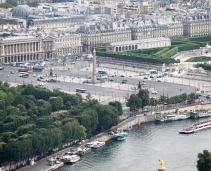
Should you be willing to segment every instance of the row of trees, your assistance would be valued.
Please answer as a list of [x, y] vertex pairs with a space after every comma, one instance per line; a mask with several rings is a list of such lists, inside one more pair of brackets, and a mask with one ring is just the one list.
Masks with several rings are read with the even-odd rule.
[[194, 99], [198, 99], [199, 95], [195, 93], [191, 93], [189, 94], [183, 93], [183, 94], [170, 97], [169, 97], [162, 95], [157, 99], [149, 97], [149, 90], [147, 89], [140, 89], [138, 93], [139, 94], [131, 94], [131, 95], [127, 103], [126, 104], [127, 107], [130, 107], [130, 111], [136, 111], [142, 108], [142, 111], [145, 106], [156, 106], [158, 105], [168, 103], [166, 104], [179, 103], [187, 101], [185, 100]]
[[200, 68], [200, 67], [204, 69], [204, 70], [211, 71], [211, 64], [207, 63], [202, 63], [204, 64], [199, 63], [195, 65], [196, 68]]
[[[0, 80], [0, 166], [9, 163], [15, 162], [21, 164], [35, 156], [45, 156], [50, 151], [55, 148], [62, 148], [64, 144], [72, 142], [77, 140], [81, 140], [94, 135], [108, 129], [113, 126], [119, 123], [119, 115], [123, 114], [121, 103], [117, 102], [111, 102], [107, 105], [100, 105], [97, 100], [91, 100], [84, 103], [80, 94], [73, 95], [64, 93], [57, 90], [51, 91], [45, 88], [29, 85], [24, 85], [16, 87], [10, 87], [8, 83], [2, 83]], [[57, 112], [60, 110], [66, 111], [62, 113]]]

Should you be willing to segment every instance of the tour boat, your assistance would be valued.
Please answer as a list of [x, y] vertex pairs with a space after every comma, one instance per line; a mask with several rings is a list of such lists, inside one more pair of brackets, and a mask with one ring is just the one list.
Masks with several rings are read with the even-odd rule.
[[211, 120], [207, 120], [205, 121], [199, 122], [192, 125], [186, 128], [179, 130], [179, 133], [184, 134], [189, 134], [202, 130], [206, 129], [211, 128]]
[[201, 110], [198, 112], [198, 116], [199, 118], [203, 117], [207, 117], [211, 116], [211, 110]]
[[96, 148], [94, 149], [101, 147], [105, 145], [105, 142], [97, 141], [97, 143], [96, 141], [92, 147], [92, 148]]
[[125, 139], [126, 139], [127, 133], [123, 132], [118, 134], [115, 136], [115, 139], [121, 141]]
[[156, 115], [155, 120], [155, 122], [164, 122], [165, 120], [165, 118], [161, 117], [157, 117]]
[[168, 116], [164, 117], [165, 121], [172, 121], [185, 119], [189, 118], [189, 116], [184, 114], [169, 114], [171, 115], [166, 115]]
[[79, 147], [77, 154], [81, 156], [82, 156], [91, 151], [91, 148], [85, 147], [81, 147], [80, 149]]

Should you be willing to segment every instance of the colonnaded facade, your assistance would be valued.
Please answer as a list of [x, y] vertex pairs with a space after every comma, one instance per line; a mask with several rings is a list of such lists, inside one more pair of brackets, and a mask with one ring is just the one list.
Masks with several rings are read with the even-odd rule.
[[66, 35], [60, 36], [62, 35], [53, 36], [49, 35], [44, 37], [28, 36], [21, 36], [2, 38], [0, 40], [0, 63], [13, 62], [23, 61], [34, 60], [44, 60], [58, 56], [62, 56], [70, 54], [73, 54], [82, 53], [81, 36], [80, 34], [68, 34], [70, 35]]
[[133, 50], [144, 49], [154, 48], [163, 47], [171, 46], [171, 42], [170, 38], [161, 37], [159, 38], [152, 38], [137, 40], [127, 41], [117, 42], [111, 43], [106, 46], [106, 51], [109, 52], [121, 52]]

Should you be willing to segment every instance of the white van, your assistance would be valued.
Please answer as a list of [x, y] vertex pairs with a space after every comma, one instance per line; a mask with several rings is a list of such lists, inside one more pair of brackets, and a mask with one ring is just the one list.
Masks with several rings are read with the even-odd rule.
[[152, 93], [153, 94], [158, 94], [157, 91], [153, 90]]

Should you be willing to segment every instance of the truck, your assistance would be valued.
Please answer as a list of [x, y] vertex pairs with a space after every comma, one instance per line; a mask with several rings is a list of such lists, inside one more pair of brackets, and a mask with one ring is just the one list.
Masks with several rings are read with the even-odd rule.
[[187, 100], [187, 104], [191, 104], [195, 103], [195, 99], [189, 99], [191, 100]]

